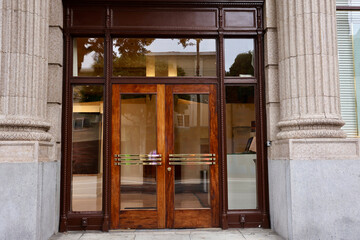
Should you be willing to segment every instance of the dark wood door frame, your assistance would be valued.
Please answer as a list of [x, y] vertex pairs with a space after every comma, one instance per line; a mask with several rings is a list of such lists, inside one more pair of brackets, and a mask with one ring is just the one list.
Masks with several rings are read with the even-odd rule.
[[[217, 99], [216, 88], [214, 84], [188, 85], [140, 84], [112, 84], [112, 135], [111, 172], [111, 229], [144, 228], [172, 228], [219, 227], [219, 181], [218, 133], [218, 119], [216, 99]], [[120, 116], [120, 94], [157, 94], [157, 153], [162, 155], [162, 165], [156, 166], [157, 172], [157, 206], [156, 210], [124, 210], [120, 211], [120, 200], [121, 196], [120, 185], [120, 170], [121, 166], [116, 166], [114, 154], [120, 154], [120, 127], [121, 123]], [[174, 104], [174, 94], [209, 94], [209, 127], [210, 153], [215, 154], [216, 158], [215, 165], [210, 167], [210, 190], [211, 208], [209, 209], [176, 210], [174, 206], [174, 175], [173, 166], [169, 165], [169, 154], [174, 152], [174, 128], [173, 124]], [[169, 168], [173, 170], [170, 171], [164, 171]]]
[[[220, 224], [220, 212], [219, 179], [219, 163], [218, 130], [217, 94], [216, 85], [212, 84], [182, 85], [166, 85], [166, 101], [168, 105], [166, 108], [166, 144], [166, 156], [174, 152], [174, 136], [173, 119], [174, 94], [209, 94], [210, 130], [210, 137], [209, 135], [210, 147], [209, 152], [215, 154], [216, 158], [215, 165], [210, 167], [210, 183], [211, 209], [191, 210], [176, 210], [174, 204], [174, 197], [175, 193], [174, 184], [166, 184], [168, 196], [166, 204], [167, 214], [167, 228], [181, 228], [208, 227], [218, 227]], [[167, 171], [166, 178], [169, 183], [173, 181], [169, 179], [175, 179], [174, 170], [170, 171]], [[172, 167], [167, 159], [166, 164], [166, 168]]]
[[[265, 95], [264, 85], [263, 30], [263, 0], [235, 1], [214, 0], [184, 1], [153, 1], [141, 0], [130, 1], [96, 0], [64, 0], [64, 81], [62, 135], [61, 191], [60, 208], [60, 231], [93, 229], [107, 231], [110, 226], [110, 194], [111, 180], [109, 171], [111, 162], [111, 87], [113, 83], [132, 83], [161, 84], [169, 83], [180, 84], [213, 84], [217, 87], [218, 96], [217, 100], [219, 131], [219, 170], [220, 212], [219, 221], [222, 228], [235, 227], [269, 227], [268, 193], [267, 178], [267, 160], [265, 142], [266, 138]], [[209, 37], [218, 39], [218, 62], [217, 77], [187, 77], [182, 79], [171, 77], [157, 78], [134, 77], [126, 78], [112, 77], [111, 70], [112, 59], [111, 38], [116, 36], [139, 37], [165, 37], [169, 38], [180, 37], [204, 38]], [[104, 153], [103, 210], [99, 212], [72, 212], [70, 204], [71, 200], [71, 166], [72, 86], [79, 84], [100, 84], [105, 86], [104, 133]], [[228, 211], [227, 206], [227, 185], [225, 131], [225, 84], [249, 84], [256, 87], [256, 120], [258, 124], [257, 143], [258, 149], [262, 149], [257, 156], [260, 160], [258, 166], [258, 210], [246, 210]], [[106, 65], [104, 77], [72, 77], [72, 37], [103, 37], [105, 41]], [[255, 61], [256, 69], [254, 78], [241, 78], [225, 77], [223, 39], [238, 37], [254, 38], [256, 57]], [[117, 10], [126, 9], [136, 9], [133, 13], [139, 17], [142, 11], [151, 12], [172, 10], [184, 17], [184, 24], [178, 27], [168, 26], [134, 26], [130, 28], [121, 25], [121, 19], [116, 24], [113, 17]], [[197, 13], [210, 21], [203, 26], [189, 27], [189, 22], [186, 18], [189, 13], [184, 10]], [[245, 215], [245, 222], [241, 221]]]

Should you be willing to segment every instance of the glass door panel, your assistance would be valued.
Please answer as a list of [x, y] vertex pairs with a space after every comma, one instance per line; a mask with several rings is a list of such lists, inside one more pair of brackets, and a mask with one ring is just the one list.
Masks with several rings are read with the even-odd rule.
[[215, 85], [187, 85], [113, 84], [112, 101], [112, 154], [111, 177], [111, 229], [122, 228], [166, 228], [219, 227], [218, 164], [217, 120], [216, 109], [216, 90]]
[[156, 94], [121, 94], [120, 98], [121, 126], [120, 132], [121, 136], [120, 142], [121, 150], [120, 158], [121, 170], [120, 177], [121, 175], [121, 199], [120, 210], [141, 209], [156, 209], [156, 169], [159, 164], [160, 156], [157, 152], [156, 139], [157, 130], [156, 117]]
[[204, 85], [176, 85], [166, 86], [166, 110], [167, 126], [166, 130], [167, 142], [167, 150], [168, 156], [166, 164], [167, 174], [166, 173], [167, 196], [167, 228], [194, 228], [215, 227], [219, 226], [218, 163], [218, 146], [216, 100], [216, 89], [215, 85]]
[[209, 177], [209, 165], [213, 163], [213, 158], [209, 154], [209, 94], [174, 94], [174, 154], [170, 155], [170, 165], [174, 165], [175, 176], [175, 209], [191, 209], [210, 208]]
[[113, 229], [120, 228], [163, 228], [165, 223], [163, 206], [165, 201], [164, 192], [164, 169], [163, 164], [164, 146], [164, 100], [163, 93], [165, 88], [164, 85], [114, 84], [112, 94], [112, 155], [111, 178], [111, 226]]

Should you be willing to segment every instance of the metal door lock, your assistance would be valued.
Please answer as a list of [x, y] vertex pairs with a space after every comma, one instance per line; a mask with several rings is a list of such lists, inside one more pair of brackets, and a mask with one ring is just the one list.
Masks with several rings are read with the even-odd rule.
[[170, 172], [171, 171], [171, 167], [168, 167], [167, 170], [168, 171]]

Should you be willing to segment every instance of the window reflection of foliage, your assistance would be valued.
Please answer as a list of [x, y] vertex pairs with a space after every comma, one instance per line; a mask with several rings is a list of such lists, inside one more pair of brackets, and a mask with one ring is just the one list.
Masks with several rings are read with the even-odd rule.
[[93, 58], [94, 62], [92, 66], [93, 70], [94, 70], [93, 75], [96, 76], [102, 76], [103, 74], [104, 62], [104, 39], [100, 38], [77, 38], [77, 42], [78, 62], [78, 72], [81, 73], [81, 66], [84, 60], [85, 55], [89, 54], [89, 53], [93, 52], [94, 54]]
[[231, 66], [228, 72], [225, 73], [227, 77], [228, 76], [238, 76], [241, 74], [248, 74], [253, 76], [254, 74], [254, 69], [252, 63], [253, 59], [253, 55], [252, 51], [250, 51], [246, 53], [241, 53], [237, 55], [234, 62]]
[[177, 76], [186, 76], [186, 73], [184, 69], [180, 67], [177, 67]]
[[[150, 46], [155, 39], [151, 38], [138, 39], [132, 38], [116, 38], [113, 42], [114, 49], [113, 50], [113, 76], [146, 76], [146, 59], [145, 54], [151, 52], [145, 48], [148, 46]], [[116, 48], [117, 52], [114, 52]]]
[[103, 101], [103, 88], [102, 86], [92, 85], [86, 85], [84, 86], [79, 86], [74, 88], [74, 94], [73, 101], [76, 102], [92, 102]]

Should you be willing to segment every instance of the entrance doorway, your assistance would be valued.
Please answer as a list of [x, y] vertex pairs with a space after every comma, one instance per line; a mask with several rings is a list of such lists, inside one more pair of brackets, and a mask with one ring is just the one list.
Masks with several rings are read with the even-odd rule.
[[216, 99], [216, 86], [212, 84], [167, 85], [163, 84], [112, 84], [112, 118], [111, 189], [111, 228], [176, 228], [219, 227], [219, 219], [218, 148], [218, 129]]

